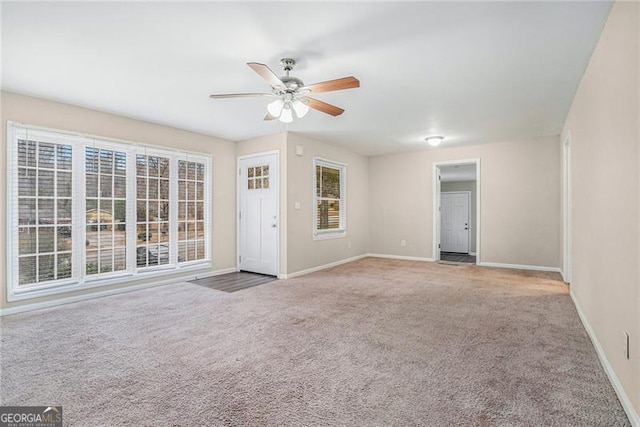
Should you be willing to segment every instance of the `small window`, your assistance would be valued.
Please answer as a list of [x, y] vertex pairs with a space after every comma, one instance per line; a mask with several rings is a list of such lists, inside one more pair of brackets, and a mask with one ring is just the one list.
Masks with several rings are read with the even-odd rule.
[[314, 165], [315, 182], [314, 203], [314, 238], [318, 239], [338, 237], [343, 237], [346, 233], [346, 187], [345, 183], [346, 177], [346, 165], [340, 163], [314, 158]]

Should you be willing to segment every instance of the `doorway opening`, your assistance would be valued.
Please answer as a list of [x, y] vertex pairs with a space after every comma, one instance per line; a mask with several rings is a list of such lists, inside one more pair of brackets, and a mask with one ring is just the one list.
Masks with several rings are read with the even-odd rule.
[[433, 247], [434, 261], [480, 264], [480, 158], [454, 161], [434, 162], [433, 167], [434, 174], [433, 203], [434, 208], [433, 221], [434, 232]]

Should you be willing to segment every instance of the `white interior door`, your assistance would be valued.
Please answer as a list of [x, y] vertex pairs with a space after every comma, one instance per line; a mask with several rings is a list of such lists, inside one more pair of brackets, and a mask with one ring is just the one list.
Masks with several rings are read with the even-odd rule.
[[238, 209], [239, 223], [238, 238], [239, 242], [238, 265], [240, 270], [272, 275], [278, 275], [279, 231], [279, 171], [278, 154], [274, 153], [239, 159], [239, 174]]
[[470, 195], [468, 192], [443, 192], [441, 195], [441, 251], [461, 253], [469, 253], [469, 217]]

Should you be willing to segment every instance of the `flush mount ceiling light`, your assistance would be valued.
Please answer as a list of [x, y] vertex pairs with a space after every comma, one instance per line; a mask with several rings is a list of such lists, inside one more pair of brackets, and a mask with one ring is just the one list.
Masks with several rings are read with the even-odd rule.
[[442, 136], [431, 136], [426, 138], [425, 137], [426, 142], [430, 145], [434, 147], [438, 146], [444, 139], [444, 137]]
[[297, 62], [290, 58], [282, 58], [281, 63], [286, 75], [279, 78], [266, 64], [251, 62], [246, 64], [251, 68], [271, 85], [271, 93], [263, 93], [218, 94], [209, 96], [213, 98], [270, 97], [278, 98], [266, 105], [268, 113], [263, 120], [273, 120], [278, 119], [285, 124], [293, 121], [293, 112], [298, 119], [304, 117], [308, 112], [310, 108], [333, 116], [337, 116], [343, 113], [343, 109], [311, 97], [311, 94], [355, 88], [359, 87], [360, 83], [356, 78], [352, 76], [306, 85], [298, 78], [289, 74]]

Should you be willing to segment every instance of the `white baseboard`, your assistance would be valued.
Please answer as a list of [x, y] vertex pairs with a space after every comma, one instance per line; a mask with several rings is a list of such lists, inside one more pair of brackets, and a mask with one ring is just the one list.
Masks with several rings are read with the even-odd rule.
[[207, 273], [193, 274], [176, 278], [168, 279], [137, 285], [89, 293], [70, 297], [62, 298], [36, 303], [26, 304], [14, 307], [0, 309], [0, 317], [15, 314], [46, 308], [62, 305], [85, 300], [123, 293], [174, 283], [187, 281], [229, 273], [236, 272], [237, 268], [233, 268], [222, 269]]
[[630, 422], [633, 427], [640, 427], [640, 417], [634, 408], [632, 403], [625, 391], [607, 357], [595, 334], [579, 304], [573, 292], [570, 289], [570, 295], [579, 317], [586, 331], [592, 342], [602, 366], [618, 397], [624, 410], [628, 417]]
[[556, 267], [537, 266], [531, 265], [508, 264], [506, 263], [481, 262], [476, 265], [487, 267], [493, 267], [511, 269], [517, 269], [539, 271], [545, 271], [552, 272], [561, 273], [561, 269]]
[[370, 253], [366, 256], [370, 257], [390, 259], [402, 260], [413, 261], [434, 262], [433, 258], [418, 257], [410, 256], [403, 256], [397, 255], [381, 254]]
[[341, 260], [311, 268], [287, 274], [278, 275], [278, 279], [289, 279], [301, 276], [322, 270], [340, 265], [358, 260], [364, 258], [368, 256], [367, 254], [364, 254]]

